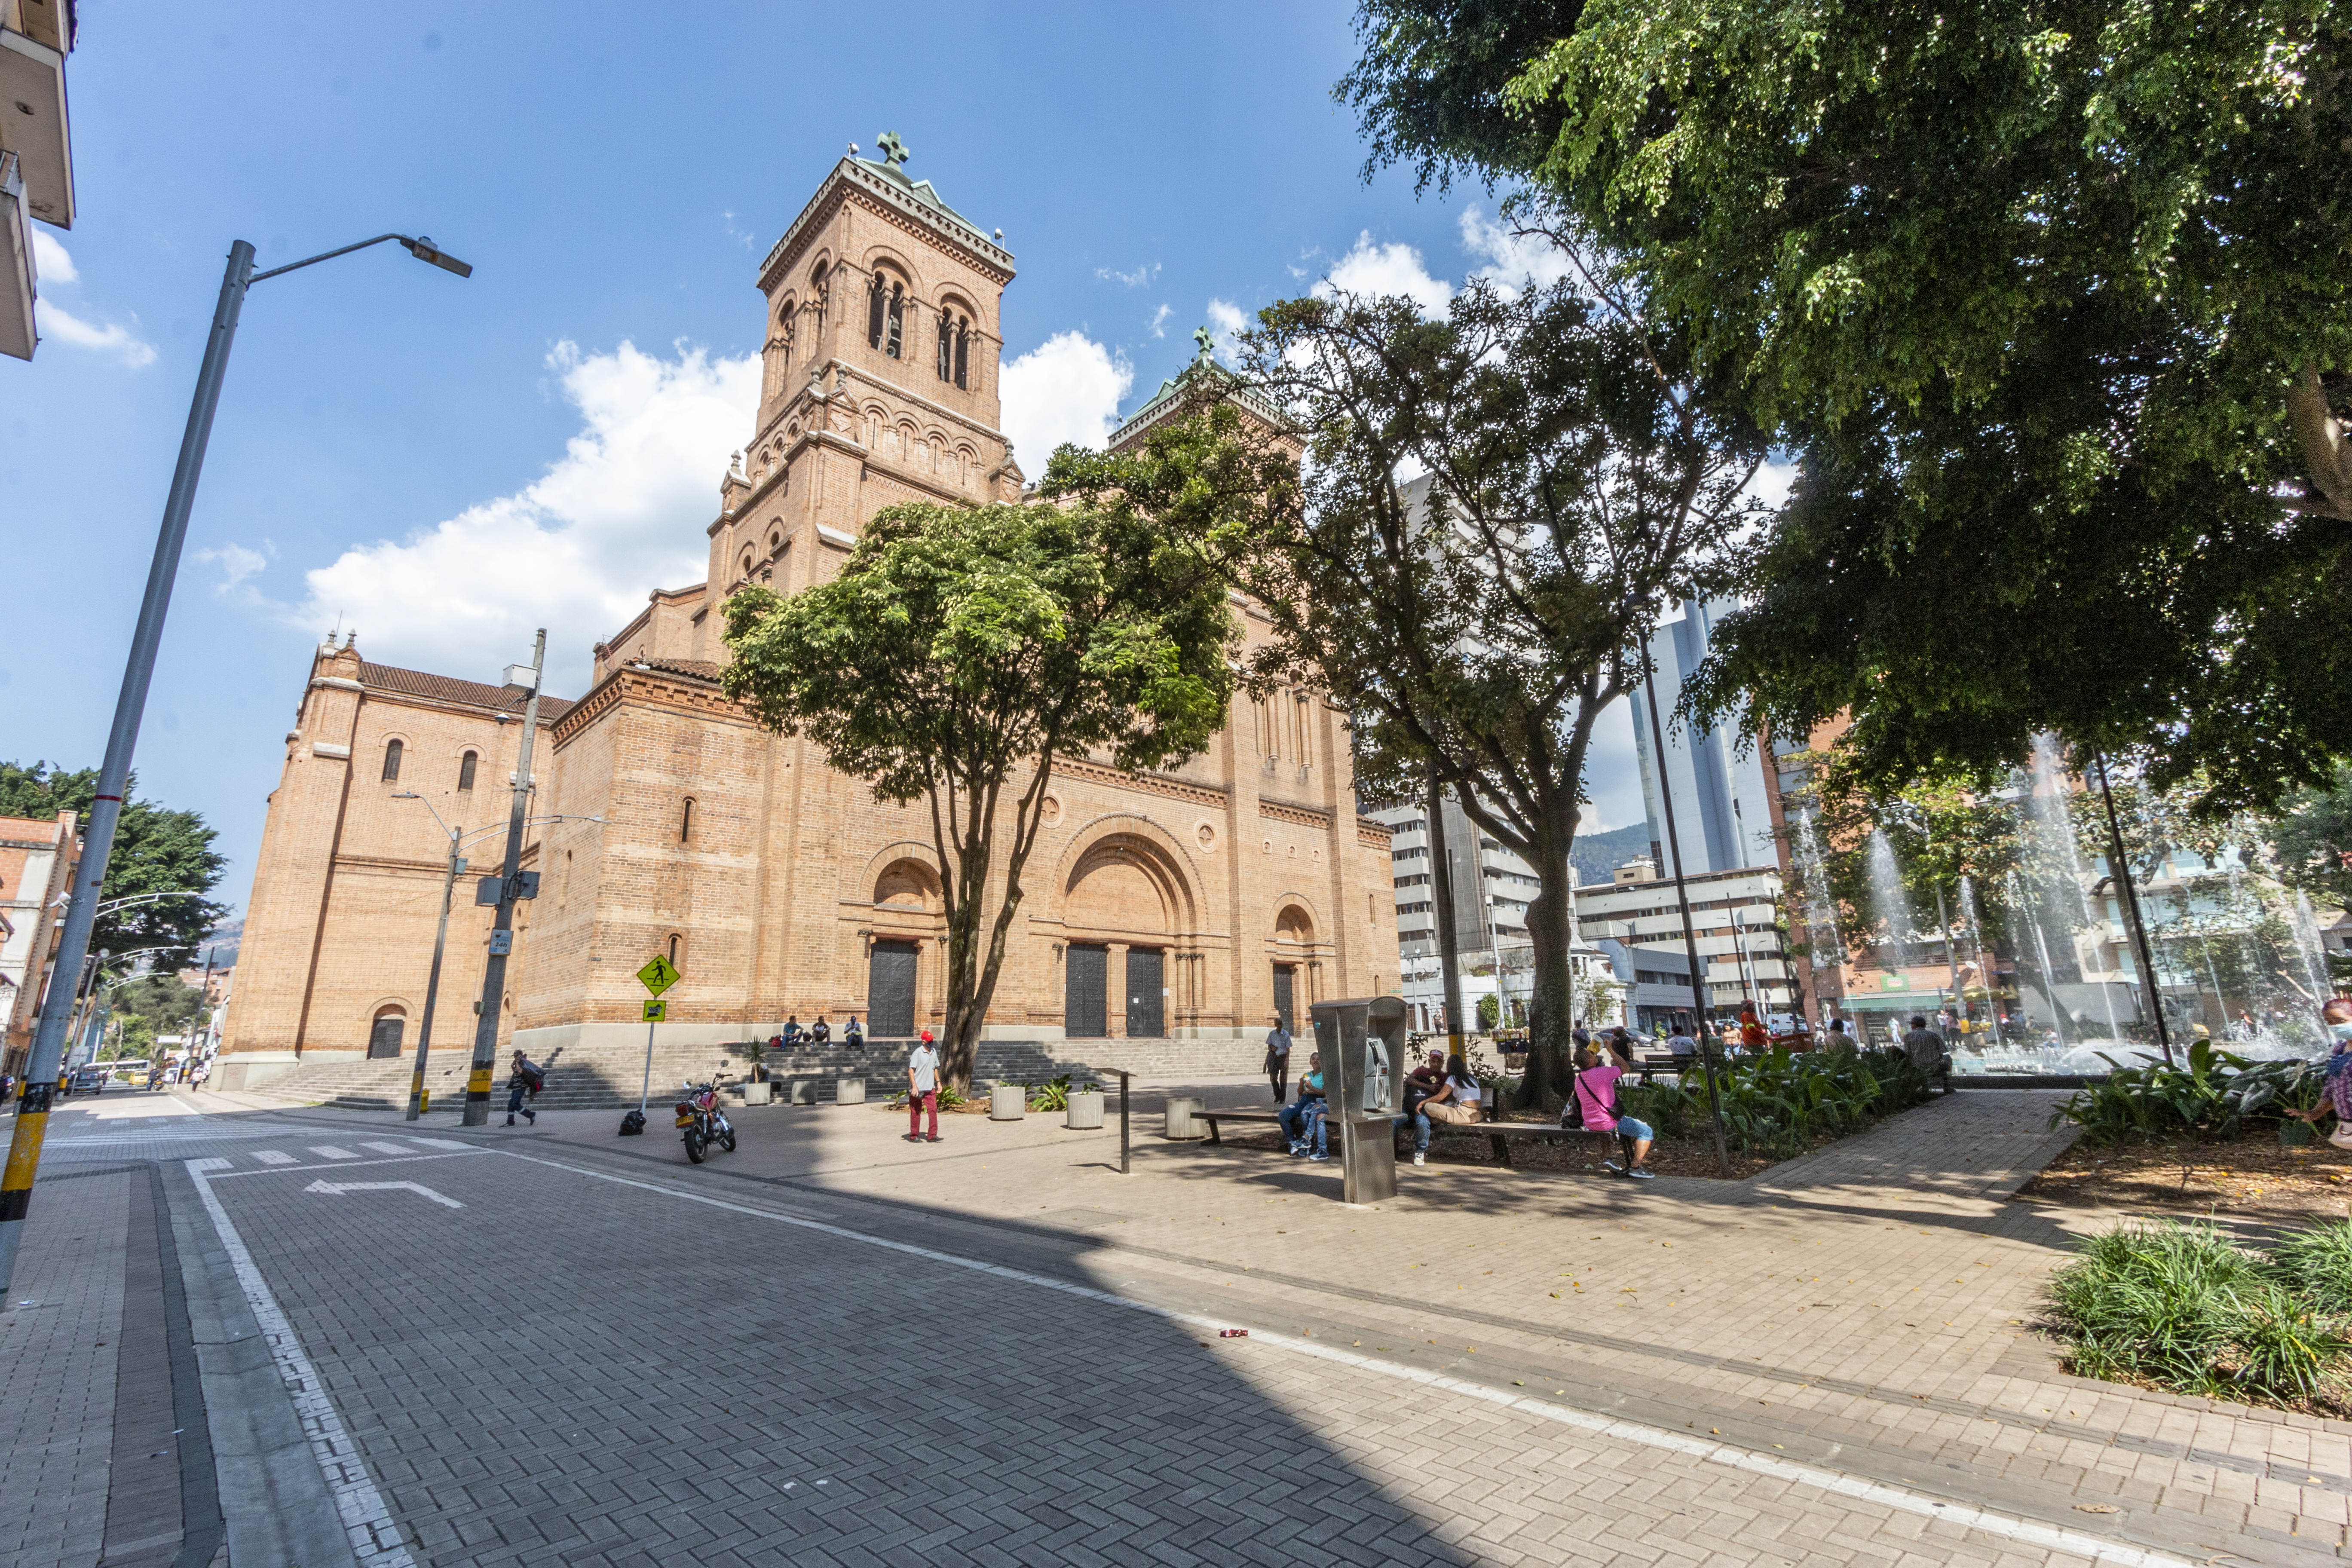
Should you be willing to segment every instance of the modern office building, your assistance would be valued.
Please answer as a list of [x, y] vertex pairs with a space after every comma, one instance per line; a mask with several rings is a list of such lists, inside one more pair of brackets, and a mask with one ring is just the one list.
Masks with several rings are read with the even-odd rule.
[[[1793, 1011], [1797, 992], [1781, 928], [1782, 879], [1776, 866], [1769, 864], [1687, 877], [1687, 889], [1692, 927], [1717, 1020], [1735, 1019], [1742, 1001], [1753, 997], [1766, 1012]], [[1578, 889], [1577, 900], [1583, 933], [1589, 941], [1643, 950], [1635, 967], [1635, 1005], [1641, 1005], [1640, 973], [1672, 974], [1686, 987], [1688, 977], [1682, 915], [1672, 879], [1660, 878], [1647, 862], [1637, 860], [1621, 870], [1612, 881]], [[1651, 962], [1651, 950], [1671, 950], [1676, 961], [1671, 965]]]
[[29, 361], [38, 342], [35, 313], [37, 282], [30, 224], [36, 220], [69, 230], [74, 217], [74, 196], [64, 61], [74, 47], [76, 26], [74, 0], [0, 0], [0, 353]]
[[1675, 715], [1685, 683], [1708, 653], [1715, 619], [1737, 606], [1729, 600], [1680, 605], [1649, 638], [1656, 710], [1666, 734], [1663, 749], [1652, 732], [1649, 695], [1638, 690], [1630, 699], [1654, 860], [1663, 876], [1674, 871], [1659, 788], [1661, 775], [1671, 791], [1682, 872], [1688, 877], [1777, 865], [1761, 747], [1718, 725], [1694, 731]]

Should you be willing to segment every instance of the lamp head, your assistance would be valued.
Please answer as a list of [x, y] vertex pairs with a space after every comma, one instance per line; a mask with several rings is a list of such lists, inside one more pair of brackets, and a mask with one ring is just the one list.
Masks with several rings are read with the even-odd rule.
[[435, 265], [463, 278], [469, 278], [473, 269], [471, 266], [438, 249], [428, 237], [408, 237], [401, 236], [400, 242], [417, 259]]
[[415, 792], [395, 792], [391, 798], [399, 799], [418, 799], [423, 797]]

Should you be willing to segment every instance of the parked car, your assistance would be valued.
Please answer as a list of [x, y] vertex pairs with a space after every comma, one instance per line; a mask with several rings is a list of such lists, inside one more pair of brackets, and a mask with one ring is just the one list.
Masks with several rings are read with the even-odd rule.
[[110, 1067], [101, 1064], [89, 1064], [74, 1070], [69, 1080], [68, 1093], [100, 1093], [110, 1076]]

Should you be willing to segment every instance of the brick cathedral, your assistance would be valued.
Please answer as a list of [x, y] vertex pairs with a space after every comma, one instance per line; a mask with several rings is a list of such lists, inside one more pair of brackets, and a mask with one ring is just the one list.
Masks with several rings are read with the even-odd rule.
[[[724, 597], [750, 580], [788, 595], [835, 573], [866, 518], [898, 501], [1020, 501], [1024, 481], [999, 426], [1000, 311], [1013, 258], [903, 168], [895, 137], [882, 160], [841, 159], [768, 256], [757, 275], [768, 321], [760, 411], [749, 447], [720, 480], [703, 584], [651, 592], [646, 610], [596, 647], [591, 689], [574, 702], [541, 698], [533, 813], [574, 818], [531, 830], [523, 864], [541, 874], [537, 899], [519, 906], [500, 1036], [533, 1053], [645, 1040], [635, 970], [657, 952], [682, 970], [661, 1034], [677, 1045], [766, 1037], [788, 1018], [859, 1016], [876, 1039], [901, 1037], [943, 1019], [942, 911], [927, 813], [882, 804], [806, 744], [760, 730], [719, 690]], [[1393, 989], [1399, 978], [1388, 829], [1357, 814], [1343, 716], [1306, 686], [1263, 702], [1237, 694], [1226, 730], [1188, 765], [1149, 774], [1057, 760], [1042, 837], [984, 1037], [1062, 1042], [1079, 1058], [1122, 1037], [1171, 1040], [1204, 1070], [1248, 1067], [1273, 1016], [1303, 1021], [1312, 1000]], [[269, 807], [216, 1082], [255, 1085], [305, 1062], [408, 1053], [423, 1007], [448, 843], [414, 792], [468, 831], [505, 822], [525, 691], [374, 664], [332, 638], [316, 650]], [[436, 1062], [470, 1047], [492, 913], [470, 904], [471, 877], [459, 882], [434, 1033]], [[1171, 382], [1115, 432], [1113, 447], [1136, 441], [1181, 403]], [[497, 869], [501, 834], [472, 851], [475, 871]], [[1240, 605], [1246, 638], [1263, 638], [1264, 622]]]

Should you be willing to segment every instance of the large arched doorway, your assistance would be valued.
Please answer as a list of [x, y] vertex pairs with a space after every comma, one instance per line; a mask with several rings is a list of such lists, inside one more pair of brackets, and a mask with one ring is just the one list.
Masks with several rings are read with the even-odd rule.
[[395, 1005], [388, 1005], [378, 1010], [372, 1022], [367, 1051], [368, 1058], [396, 1058], [401, 1055], [404, 1032], [405, 1016], [404, 1008]]
[[1315, 1000], [1311, 972], [1316, 942], [1313, 916], [1299, 903], [1287, 902], [1277, 910], [1275, 927], [1272, 963], [1273, 1010], [1283, 1030], [1296, 1034], [1301, 1008]]
[[1161, 846], [1139, 833], [1118, 831], [1089, 843], [1072, 864], [1062, 891], [1062, 921], [1069, 940], [1064, 951], [1065, 1034], [1075, 1038], [1123, 1035], [1129, 1037], [1164, 1037], [1171, 1023], [1171, 948], [1191, 923], [1191, 901], [1181, 872]]
[[877, 873], [872, 897], [874, 925], [869, 954], [866, 995], [868, 1037], [877, 1040], [909, 1038], [916, 1033], [919, 1003], [919, 957], [922, 938], [935, 931], [943, 914], [943, 898], [937, 872], [924, 861], [908, 856], [892, 860]]

